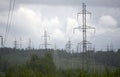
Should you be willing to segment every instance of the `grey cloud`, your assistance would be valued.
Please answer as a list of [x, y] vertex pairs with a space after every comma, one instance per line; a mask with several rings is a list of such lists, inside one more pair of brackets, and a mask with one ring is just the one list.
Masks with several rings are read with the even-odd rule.
[[[3, 12], [10, 10], [8, 9], [13, 9], [13, 6], [14, 0], [4, 0], [0, 0], [0, 13]], [[15, 0], [14, 8], [14, 10], [17, 9], [20, 3], [17, 2], [17, 0]], [[10, 5], [10, 1], [11, 1], [11, 7]]]
[[[80, 5], [84, 2], [89, 6], [95, 6], [110, 7], [119, 7], [120, 5], [120, 1], [118, 0], [15, 0], [15, 8], [16, 10], [18, 6], [19, 8], [19, 5], [24, 4], [32, 4], [30, 5], [34, 4], [38, 4], [39, 6], [39, 4], [42, 5], [57, 6], [82, 6]], [[9, 4], [10, 0], [0, 0], [0, 11], [8, 11], [9, 7]], [[11, 0], [13, 6], [13, 2], [14, 0]]]
[[36, 3], [50, 5], [82, 5], [80, 4], [84, 2], [92, 6], [110, 6], [119, 7], [120, 5], [120, 1], [118, 0], [20, 0], [17, 2], [24, 3], [33, 3], [31, 4]]
[[[71, 7], [69, 12], [67, 7], [66, 9], [61, 8], [63, 10], [60, 10], [61, 9], [57, 7], [55, 6], [80, 6], [81, 8], [81, 2], [82, 4], [83, 0], [68, 0], [70, 1], [66, 0], [16, 0], [16, 4], [15, 6], [16, 10], [19, 5], [23, 6], [22, 5], [22, 4], [27, 5], [25, 4], [30, 5], [28, 4], [33, 5], [41, 5], [43, 4], [48, 5], [47, 7], [47, 8], [42, 7], [41, 6], [37, 8], [42, 8], [41, 12], [44, 14], [41, 14], [45, 17], [46, 15], [46, 18], [50, 16], [50, 17], [59, 16], [60, 19], [60, 16], [62, 21], [63, 19], [62, 23], [63, 21], [63, 24], [67, 22], [65, 18], [70, 17], [71, 17], [72, 15], [75, 19], [76, 13], [75, 11], [77, 10], [74, 10], [74, 13], [72, 13]], [[98, 22], [100, 17], [103, 15], [110, 15], [116, 19], [117, 19], [117, 23], [120, 19], [119, 20], [120, 16], [119, 18], [120, 14], [119, 13], [120, 9], [119, 11], [120, 1], [118, 0], [84, 0], [84, 2], [88, 5], [88, 9], [88, 11], [92, 12], [93, 16], [92, 16], [93, 18], [92, 19], [96, 22]], [[27, 30], [23, 31], [24, 30], [13, 25], [10, 27], [12, 27], [9, 34], [12, 34], [9, 36], [17, 37], [18, 35], [18, 37], [21, 36], [26, 36], [24, 35], [29, 34], [25, 31]], [[9, 4], [9, 0], [0, 0], [0, 11], [5, 11], [7, 10], [8, 12]], [[102, 45], [106, 44], [103, 42], [107, 41], [105, 40], [104, 39], [105, 36], [99, 36], [104, 38], [102, 39], [104, 40], [99, 39], [99, 37], [97, 38], [96, 39], [97, 42], [94, 43], [99, 44], [101, 44], [101, 46], [98, 45], [98, 47], [103, 47]], [[120, 42], [118, 42], [120, 37], [115, 37], [113, 38], [117, 40], [116, 44], [117, 44], [117, 48], [118, 46], [119, 48], [120, 44], [118, 44]], [[112, 9], [114, 10], [109, 10], [107, 7], [115, 7], [116, 9], [116, 7], [119, 8], [115, 10], [114, 8]], [[64, 46], [62, 43], [61, 45], [61, 41], [58, 41], [57, 45], [58, 44], [60, 44], [59, 47]], [[54, 9], [52, 11], [51, 8], [48, 8], [49, 6], [52, 6], [52, 8]], [[106, 35], [106, 38], [111, 38], [110, 37], [112, 38], [114, 36], [111, 36], [107, 37]], [[1, 29], [5, 29], [6, 26], [2, 26], [3, 28]], [[100, 6], [101, 8], [101, 9], [98, 7], [96, 6]], [[55, 14], [54, 11], [57, 11]], [[117, 35], [115, 34], [110, 34], [113, 35]], [[89, 7], [89, 6], [93, 6], [91, 7]], [[89, 9], [89, 8], [93, 8], [91, 9]], [[98, 26], [98, 24], [95, 25]], [[57, 8], [53, 8], [54, 7], [55, 7]], [[115, 13], [117, 12], [118, 14]], [[119, 22], [118, 25], [120, 24]], [[57, 10], [55, 9], [59, 9]], [[3, 23], [2, 25], [4, 25]], [[57, 40], [55, 41], [57, 42]], [[63, 14], [62, 12], [63, 11]], [[114, 14], [113, 12], [114, 11]], [[3, 17], [3, 14], [2, 15]], [[74, 16], [73, 15], [75, 15], [75, 16]], [[25, 26], [25, 23], [24, 24]], [[4, 33], [4, 30], [3, 31]], [[14, 36], [13, 35], [14, 33]]]
[[[120, 5], [120, 1], [118, 0], [15, 0], [15, 1], [16, 5], [16, 6], [20, 4], [38, 4], [53, 5], [61, 5], [59, 6], [63, 5], [61, 6], [68, 6], [66, 5], [71, 6], [79, 6], [84, 2], [91, 6], [102, 6], [115, 7], [119, 7]], [[4, 0], [0, 0], [0, 10], [8, 9], [10, 0]], [[14, 0], [11, 0], [13, 3]]]

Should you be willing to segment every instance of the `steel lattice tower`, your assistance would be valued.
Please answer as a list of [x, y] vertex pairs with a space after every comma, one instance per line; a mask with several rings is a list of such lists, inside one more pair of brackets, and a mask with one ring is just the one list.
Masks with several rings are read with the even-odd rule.
[[[88, 71], [88, 67], [89, 63], [87, 56], [90, 54], [87, 52], [87, 49], [88, 45], [86, 44], [91, 44], [91, 43], [87, 41], [87, 30], [90, 29], [94, 29], [95, 31], [95, 28], [90, 26], [87, 26], [87, 22], [86, 24], [87, 18], [87, 14], [90, 14], [91, 16], [91, 12], [88, 12], [86, 9], [86, 5], [84, 2], [82, 5], [82, 11], [78, 12], [77, 15], [77, 21], [79, 17], [79, 15], [82, 15], [82, 26], [78, 26], [77, 28], [74, 28], [74, 30], [77, 29], [82, 30], [82, 34], [83, 36], [81, 44], [82, 48], [83, 55], [82, 56], [82, 60], [83, 58], [82, 63], [82, 69], [86, 70], [85, 69], [86, 66], [87, 69]], [[79, 21], [78, 20], [78, 22], [79, 22]]]
[[72, 41], [68, 40], [66, 46], [66, 51], [71, 52], [72, 51], [71, 48], [72, 47], [71, 42]]
[[29, 38], [29, 42], [28, 47], [29, 50], [32, 49], [32, 43], [31, 38]]
[[46, 50], [47, 48], [47, 39], [48, 35], [47, 37], [47, 33], [48, 32], [44, 31], [44, 45]]
[[22, 49], [22, 38], [20, 38], [20, 49]]
[[17, 40], [15, 38], [14, 45], [14, 49], [17, 49]]
[[47, 46], [52, 44], [48, 44], [48, 40], [47, 42], [48, 38], [50, 38], [48, 35], [46, 29], [44, 32], [44, 36], [42, 36], [44, 39], [44, 44], [41, 45], [44, 45], [45, 50], [47, 50]]
[[96, 29], [93, 27], [87, 26], [86, 21], [87, 18], [86, 15], [89, 14], [91, 15], [91, 12], [88, 12], [86, 9], [86, 4], [84, 2], [82, 5], [82, 11], [78, 12], [77, 15], [77, 20], [80, 14], [82, 15], [82, 26], [80, 26], [76, 28], [73, 29], [81, 29], [82, 31], [83, 36], [82, 47], [83, 50], [81, 51], [86, 52], [87, 50], [87, 43], [88, 45], [87, 36], [87, 29]]

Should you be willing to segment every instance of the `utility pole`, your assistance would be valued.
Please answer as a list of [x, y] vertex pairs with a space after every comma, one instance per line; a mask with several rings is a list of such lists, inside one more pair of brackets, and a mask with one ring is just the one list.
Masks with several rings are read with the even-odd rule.
[[3, 39], [4, 41], [3, 36], [0, 36], [1, 40], [1, 48], [5, 47], [4, 46]]
[[42, 36], [44, 39], [44, 44], [41, 45], [44, 45], [44, 49], [47, 50], [48, 47], [47, 46], [52, 44], [48, 44], [48, 40], [47, 42], [48, 38], [50, 38], [48, 35], [46, 29], [44, 32], [44, 36]]
[[[87, 40], [87, 29], [94, 29], [95, 31], [95, 28], [90, 26], [87, 26], [86, 22], [87, 18], [86, 15], [89, 15], [87, 14], [91, 15], [91, 12], [88, 12], [86, 9], [86, 5], [84, 2], [82, 5], [82, 11], [78, 12], [77, 15], [77, 21], [79, 17], [79, 15], [82, 15], [82, 26], [80, 26], [76, 28], [74, 28], [73, 33], [75, 29], [77, 29], [82, 30], [83, 38], [82, 40], [84, 40], [80, 43], [82, 43], [82, 50], [83, 54], [85, 54], [85, 52], [87, 52], [87, 45], [89, 42]], [[82, 68], [84, 68], [84, 63], [87, 64], [87, 68], [88, 68], [88, 64], [87, 53], [85, 57], [85, 55], [83, 55], [82, 59], [83, 57], [83, 59], [82, 66], [83, 64]], [[78, 20], [78, 22], [79, 22], [79, 21]], [[86, 66], [85, 65], [85, 67], [86, 67]]]

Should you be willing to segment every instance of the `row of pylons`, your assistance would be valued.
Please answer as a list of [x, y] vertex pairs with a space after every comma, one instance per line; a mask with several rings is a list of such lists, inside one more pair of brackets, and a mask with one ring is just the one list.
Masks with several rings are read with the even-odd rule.
[[[47, 41], [48, 39], [47, 40], [48, 36], [50, 38], [48, 35], [46, 30], [45, 29], [44, 34], [42, 37], [44, 38], [44, 43], [42, 44], [40, 44], [39, 49], [41, 45], [41, 47], [45, 46], [44, 47], [43, 49], [47, 50], [48, 49], [48, 45], [52, 45], [47, 43], [49, 42]], [[18, 43], [18, 40], [15, 39], [13, 42], [13, 48], [16, 49], [22, 49], [22, 44], [23, 46], [22, 42], [22, 38], [21, 37]], [[27, 49], [29, 50], [33, 49], [33, 46], [31, 38], [30, 37], [28, 41], [28, 45]], [[3, 36], [0, 36], [1, 42], [0, 40], [1, 44], [1, 48], [4, 48], [5, 47], [4, 42], [5, 42]]]

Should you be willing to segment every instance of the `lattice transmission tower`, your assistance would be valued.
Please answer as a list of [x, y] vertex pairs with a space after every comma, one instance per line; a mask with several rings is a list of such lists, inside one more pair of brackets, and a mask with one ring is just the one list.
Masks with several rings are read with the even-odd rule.
[[28, 43], [28, 50], [31, 50], [32, 48], [32, 42], [31, 38], [29, 38]]
[[[91, 43], [87, 41], [87, 29], [94, 29], [95, 31], [95, 28], [90, 26], [87, 26], [86, 22], [87, 18], [87, 16], [85, 15], [90, 14], [91, 16], [91, 12], [88, 12], [86, 9], [86, 4], [84, 2], [82, 5], [82, 11], [78, 12], [77, 15], [77, 21], [79, 17], [79, 15], [82, 15], [82, 26], [78, 26], [77, 28], [74, 28], [74, 30], [77, 29], [83, 30], [82, 31], [83, 37], [83, 41], [81, 42], [82, 44], [82, 51], [85, 52], [87, 51], [87, 44]], [[79, 21], [78, 20], [78, 22], [79, 22]], [[74, 32], [75, 31], [73, 31], [73, 32]]]
[[[88, 59], [89, 53], [90, 52], [87, 52], [89, 48], [89, 46], [91, 43], [87, 41], [87, 30], [89, 29], [93, 29], [95, 32], [95, 28], [90, 26], [88, 26], [86, 20], [87, 22], [87, 16], [88, 14], [91, 15], [91, 12], [88, 12], [86, 9], [86, 5], [84, 2], [82, 5], [82, 11], [78, 12], [77, 15], [77, 21], [79, 17], [80, 14], [82, 17], [82, 25], [77, 27], [73, 29], [73, 33], [75, 30], [76, 29], [82, 30], [82, 36], [83, 34], [82, 43], [81, 41], [78, 45], [78, 47], [81, 46], [83, 47], [81, 47], [82, 49], [82, 54], [83, 52], [82, 57], [82, 68], [83, 70], [87, 69], [87, 71], [90, 65], [89, 64], [89, 59], [88, 61], [89, 57]], [[79, 22], [79, 21], [78, 20], [78, 22]], [[88, 49], [87, 50], [87, 48], [88, 48]], [[77, 48], [77, 50], [78, 50], [78, 49]], [[80, 49], [80, 50], [81, 50], [81, 49]]]
[[48, 36], [46, 29], [44, 32], [44, 36], [42, 36], [44, 39], [44, 44], [41, 45], [44, 45], [44, 49], [47, 50], [48, 49], [48, 45], [52, 45], [50, 44], [48, 44], [48, 37], [50, 40], [50, 36]]
[[66, 48], [65, 46], [67, 52], [72, 52], [72, 45], [70, 39], [69, 39], [66, 44]]

